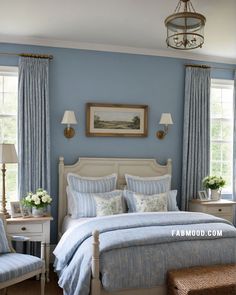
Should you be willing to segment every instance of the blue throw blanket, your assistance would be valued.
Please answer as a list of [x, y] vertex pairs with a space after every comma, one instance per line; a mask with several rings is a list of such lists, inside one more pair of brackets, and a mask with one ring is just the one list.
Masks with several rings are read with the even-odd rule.
[[[55, 269], [59, 275], [59, 285], [63, 288], [66, 295], [88, 295], [90, 287], [92, 247], [92, 233], [96, 228], [100, 233], [100, 269], [102, 276], [103, 287], [110, 291], [126, 288], [146, 288], [164, 284], [167, 269], [181, 268], [191, 266], [230, 263], [236, 263], [236, 230], [228, 221], [202, 213], [182, 212], [159, 212], [157, 213], [141, 213], [125, 214], [96, 218], [70, 229], [65, 233], [54, 251], [55, 259]], [[222, 237], [214, 236], [217, 230], [222, 232]], [[184, 234], [183, 229], [192, 235]]]

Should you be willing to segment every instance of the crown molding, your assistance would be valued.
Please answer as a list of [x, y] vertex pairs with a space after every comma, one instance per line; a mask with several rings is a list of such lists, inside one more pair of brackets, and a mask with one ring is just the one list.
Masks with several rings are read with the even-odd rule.
[[236, 58], [228, 58], [220, 56], [207, 55], [175, 50], [167, 48], [166, 50], [160, 49], [153, 49], [122, 46], [106, 44], [91, 43], [79, 42], [74, 42], [62, 40], [51, 39], [35, 38], [31, 38], [15, 36], [6, 36], [0, 35], [0, 43], [5, 43], [40, 46], [64, 48], [77, 49], [108, 52], [123, 53], [142, 55], [156, 56], [176, 58], [191, 60], [211, 62], [231, 64], [236, 65]]

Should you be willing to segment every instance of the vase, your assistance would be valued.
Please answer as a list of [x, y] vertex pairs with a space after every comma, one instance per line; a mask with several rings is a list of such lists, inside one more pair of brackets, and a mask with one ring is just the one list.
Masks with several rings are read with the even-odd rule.
[[214, 201], [220, 200], [221, 195], [221, 191], [218, 189], [211, 189], [211, 200], [216, 200]]
[[41, 208], [32, 207], [32, 216], [35, 217], [43, 217], [45, 212], [44, 213], [45, 209], [43, 207]]

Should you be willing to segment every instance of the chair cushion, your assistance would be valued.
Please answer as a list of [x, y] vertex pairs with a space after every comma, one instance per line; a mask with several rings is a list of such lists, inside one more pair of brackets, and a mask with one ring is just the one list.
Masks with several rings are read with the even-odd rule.
[[9, 246], [5, 231], [3, 223], [3, 221], [0, 217], [0, 254], [4, 253], [8, 253], [11, 252]]
[[35, 271], [39, 269], [43, 266], [43, 261], [37, 257], [29, 255], [22, 254], [16, 253], [8, 253], [6, 254], [1, 254], [0, 257], [0, 283], [3, 282], [19, 277], [30, 272]]

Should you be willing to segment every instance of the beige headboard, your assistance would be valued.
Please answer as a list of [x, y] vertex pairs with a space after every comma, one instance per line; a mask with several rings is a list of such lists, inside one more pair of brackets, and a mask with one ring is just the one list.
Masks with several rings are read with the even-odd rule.
[[59, 188], [58, 211], [58, 232], [60, 237], [63, 219], [67, 214], [67, 196], [66, 198], [67, 174], [70, 172], [76, 173], [82, 176], [89, 176], [94, 177], [105, 176], [113, 173], [117, 173], [118, 177], [117, 188], [123, 188], [125, 184], [125, 179], [124, 175], [127, 173], [128, 174], [147, 177], [154, 176], [159, 176], [167, 174], [172, 174], [172, 163], [171, 159], [168, 159], [166, 165], [161, 165], [157, 163], [155, 159], [111, 158], [79, 158], [75, 164], [71, 165], [64, 165], [64, 158], [60, 156], [59, 161]]

